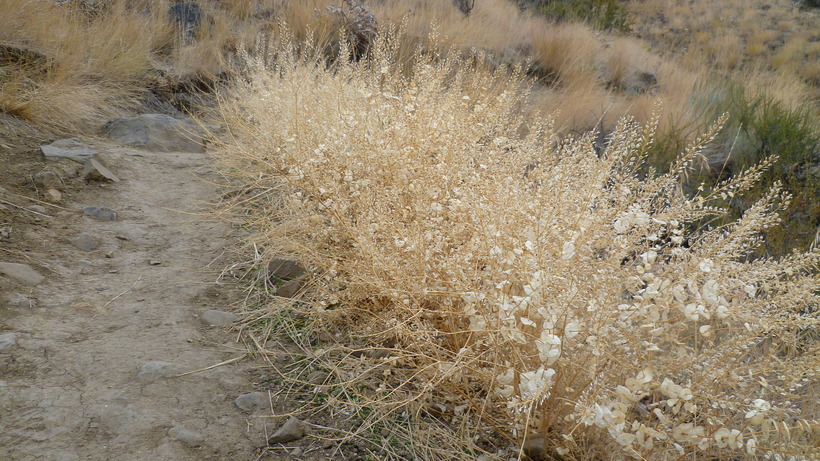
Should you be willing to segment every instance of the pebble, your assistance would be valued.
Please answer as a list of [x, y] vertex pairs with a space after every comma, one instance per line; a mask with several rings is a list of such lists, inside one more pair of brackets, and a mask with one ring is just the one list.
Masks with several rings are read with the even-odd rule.
[[33, 175], [33, 180], [35, 184], [39, 187], [49, 189], [55, 188], [61, 185], [61, 180], [60, 176], [56, 173], [52, 171], [48, 170], [43, 170]]
[[35, 303], [34, 300], [25, 295], [18, 293], [7, 294], [6, 299], [9, 305], [13, 307], [22, 308], [33, 307]]
[[93, 219], [101, 221], [115, 221], [117, 218], [117, 213], [113, 210], [107, 207], [101, 206], [102, 207], [92, 206], [83, 208], [83, 210], [85, 215], [90, 217]]
[[22, 283], [29, 285], [38, 285], [44, 281], [45, 277], [40, 274], [28, 265], [16, 263], [0, 262], [0, 273], [12, 278]]
[[268, 266], [269, 275], [283, 280], [291, 280], [296, 279], [306, 274], [304, 267], [299, 263], [293, 260], [284, 258], [273, 258]]
[[210, 173], [213, 171], [212, 169], [207, 167], [203, 167], [195, 171], [196, 174], [201, 175], [205, 175]]
[[4, 334], [0, 334], [0, 351], [1, 351], [7, 348], [12, 347], [16, 345], [17, 337], [17, 333], [6, 333]]
[[298, 293], [302, 286], [302, 282], [300, 278], [295, 280], [290, 280], [286, 282], [277, 289], [276, 294], [278, 296], [286, 298], [292, 298]]
[[62, 201], [62, 195], [58, 190], [54, 189], [47, 189], [46, 194], [50, 200], [54, 202], [58, 202]]
[[29, 210], [42, 214], [47, 214], [48, 210], [44, 207], [40, 205], [32, 205], [28, 207]]
[[138, 373], [138, 379], [145, 381], [152, 381], [177, 374], [177, 368], [176, 364], [160, 361], [149, 361], [144, 364]]
[[176, 426], [168, 430], [168, 435], [190, 446], [195, 447], [201, 446], [204, 442], [204, 437], [198, 433], [190, 430], [181, 425], [180, 426]]
[[75, 237], [70, 240], [71, 245], [81, 250], [86, 251], [91, 251], [99, 247], [100, 241], [95, 237], [90, 234], [86, 233], [80, 233]]
[[290, 455], [296, 457], [301, 456], [304, 452], [304, 451], [301, 447], [297, 447], [292, 450], [291, 449]]
[[148, 265], [155, 266], [161, 265], [161, 261], [157, 260], [150, 260]]
[[236, 406], [245, 411], [252, 411], [264, 408], [269, 406], [269, 399], [267, 394], [262, 392], [250, 392], [252, 393], [243, 394], [236, 398], [234, 402]]
[[216, 310], [208, 310], [202, 314], [201, 318], [204, 323], [214, 326], [227, 326], [234, 322], [239, 317], [233, 313]]
[[287, 443], [298, 439], [304, 436], [306, 432], [306, 426], [304, 422], [294, 417], [290, 417], [268, 440], [269, 445], [280, 443]]
[[85, 163], [82, 175], [86, 180], [105, 181], [119, 182], [121, 180], [99, 161], [93, 158], [89, 158]]

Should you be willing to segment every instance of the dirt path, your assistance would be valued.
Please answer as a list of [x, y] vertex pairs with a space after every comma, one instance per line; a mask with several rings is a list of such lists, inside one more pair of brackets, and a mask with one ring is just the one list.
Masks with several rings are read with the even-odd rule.
[[[216, 283], [224, 262], [224, 249], [232, 232], [228, 224], [209, 221], [202, 213], [219, 192], [207, 182], [208, 174], [196, 175], [207, 162], [207, 155], [194, 153], [158, 153], [99, 144], [93, 147], [107, 154], [106, 162], [123, 181], [101, 187], [93, 184], [75, 193], [51, 221], [38, 232], [44, 248], [33, 256], [47, 280], [34, 288], [7, 284], [0, 286], [6, 299], [17, 300], [0, 311], [0, 332], [9, 341], [0, 352], [0, 460], [244, 460], [256, 458], [255, 449], [265, 444], [264, 419], [247, 415], [233, 404], [237, 396], [254, 390], [247, 372], [252, 362], [237, 362], [181, 377], [173, 375], [203, 368], [243, 355], [244, 349], [225, 328], [207, 327], [199, 317], [208, 309], [231, 310], [229, 303], [238, 297], [235, 287]], [[105, 206], [119, 213], [115, 221], [99, 221], [82, 214], [86, 206]], [[84, 232], [99, 240], [99, 247], [85, 252], [67, 241]]]

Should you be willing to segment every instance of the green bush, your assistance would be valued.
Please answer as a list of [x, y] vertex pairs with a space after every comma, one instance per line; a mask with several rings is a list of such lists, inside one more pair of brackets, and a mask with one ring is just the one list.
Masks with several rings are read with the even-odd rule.
[[622, 32], [631, 32], [630, 22], [627, 16], [627, 9], [622, 3], [616, 0], [536, 0], [527, 3], [533, 10], [556, 21], [583, 21], [600, 30], [616, 30]]

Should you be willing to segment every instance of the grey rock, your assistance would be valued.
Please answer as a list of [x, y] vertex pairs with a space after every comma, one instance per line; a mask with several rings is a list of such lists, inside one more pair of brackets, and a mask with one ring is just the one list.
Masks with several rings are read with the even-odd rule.
[[277, 289], [276, 294], [278, 296], [286, 298], [293, 298], [299, 291], [302, 287], [302, 278], [298, 278], [300, 279], [290, 280], [286, 282]]
[[292, 450], [291, 449], [290, 455], [294, 457], [298, 457], [304, 454], [304, 450], [301, 447], [297, 447]]
[[168, 435], [190, 446], [195, 447], [202, 446], [205, 440], [201, 434], [190, 430], [181, 425], [180, 426], [176, 426], [168, 430]]
[[97, 152], [83, 143], [77, 138], [68, 138], [55, 141], [48, 145], [44, 145], [40, 146], [41, 150], [46, 158], [68, 158], [76, 161], [82, 163], [93, 156]]
[[32, 178], [35, 184], [36, 185], [41, 188], [50, 189], [56, 188], [62, 185], [62, 180], [56, 172], [46, 169], [34, 174]]
[[294, 417], [290, 417], [268, 440], [269, 445], [280, 443], [287, 443], [298, 439], [304, 436], [306, 432], [306, 424], [300, 420]]
[[7, 348], [12, 347], [16, 345], [17, 335], [16, 333], [6, 333], [4, 334], [0, 334], [0, 351], [1, 351]]
[[0, 262], [0, 274], [3, 274], [20, 282], [29, 285], [38, 285], [44, 281], [45, 277], [40, 274], [28, 265], [16, 263]]
[[143, 148], [158, 152], [204, 152], [204, 141], [199, 129], [194, 124], [176, 119], [165, 114], [146, 114], [136, 116], [120, 118], [111, 121], [106, 126], [108, 136], [120, 143]]
[[137, 376], [141, 381], [152, 381], [174, 375], [178, 373], [178, 368], [176, 364], [160, 361], [149, 361], [142, 366]]
[[86, 160], [82, 174], [83, 178], [87, 180], [106, 181], [118, 182], [121, 180], [98, 160], [91, 158]]
[[18, 293], [11, 293], [13, 294], [8, 294], [5, 298], [9, 305], [13, 307], [20, 308], [34, 307], [35, 301], [31, 299], [25, 295]]
[[90, 234], [86, 233], [80, 233], [75, 237], [70, 240], [71, 245], [81, 250], [86, 251], [91, 251], [99, 247], [100, 241], [95, 237]]
[[46, 192], [47, 198], [54, 202], [58, 202], [62, 201], [62, 193], [55, 189], [48, 189]]
[[44, 207], [40, 205], [32, 205], [28, 207], [28, 209], [37, 213], [43, 214], [47, 214], [47, 209]]
[[213, 172], [212, 168], [207, 167], [203, 167], [198, 169], [194, 172], [198, 175], [204, 175], [209, 174]]
[[202, 314], [201, 318], [203, 322], [213, 326], [227, 326], [237, 320], [238, 316], [232, 313], [223, 311], [215, 310], [208, 310]]
[[268, 265], [269, 276], [278, 278], [284, 280], [293, 280], [305, 275], [307, 270], [299, 263], [293, 260], [284, 258], [273, 258]]
[[100, 207], [94, 206], [90, 206], [83, 209], [85, 215], [99, 221], [115, 221], [117, 218], [117, 213], [113, 210], [107, 207], [101, 206]]
[[266, 393], [260, 392], [250, 392], [252, 393], [242, 394], [234, 400], [236, 406], [245, 411], [249, 412], [260, 409], [267, 408], [269, 405], [269, 399]]

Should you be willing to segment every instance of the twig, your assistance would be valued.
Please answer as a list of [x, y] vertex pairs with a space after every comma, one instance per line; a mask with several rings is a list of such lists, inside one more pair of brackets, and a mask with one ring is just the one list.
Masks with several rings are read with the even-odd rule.
[[204, 368], [183, 373], [171, 376], [174, 377], [179, 377], [201, 372], [209, 370], [217, 367], [235, 362], [245, 358], [248, 354], [243, 354], [243, 355], [221, 362]]
[[116, 296], [106, 303], [102, 308], [103, 311], [106, 308], [113, 302], [120, 297], [125, 294], [132, 290], [141, 279], [141, 275], [140, 275], [137, 280], [133, 283], [131, 287]]

